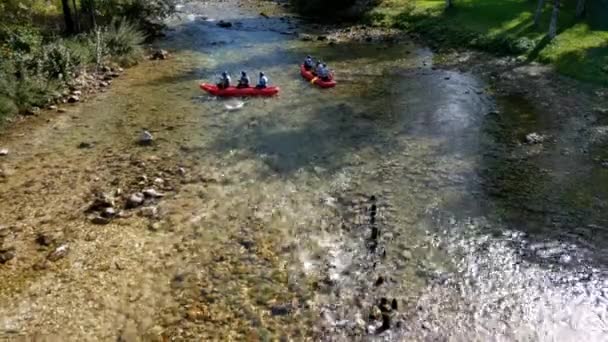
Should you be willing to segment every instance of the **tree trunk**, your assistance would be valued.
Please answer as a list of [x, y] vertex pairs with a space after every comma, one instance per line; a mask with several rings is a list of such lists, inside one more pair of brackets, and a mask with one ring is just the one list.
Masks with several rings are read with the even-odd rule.
[[550, 39], [554, 39], [557, 34], [557, 24], [558, 14], [559, 12], [560, 0], [554, 0], [553, 8], [550, 25], [549, 28], [549, 32], [548, 34]]
[[586, 8], [586, 0], [578, 0], [576, 10], [576, 16], [577, 18], [581, 18], [584, 17]]
[[90, 0], [88, 1], [89, 5], [89, 9], [91, 19], [91, 23], [94, 30], [97, 26], [96, 24], [95, 7], [95, 0]]
[[540, 18], [542, 14], [544, 2], [544, 0], [538, 0], [537, 8], [535, 14], [534, 19], [534, 23], [537, 27], [539, 26]]
[[446, 8], [448, 8], [448, 9], [453, 7], [453, 0], [446, 0]]
[[66, 30], [69, 33], [74, 33], [74, 25], [69, 4], [69, 0], [62, 0], [62, 7], [63, 11]]
[[81, 25], [78, 7], [76, 1], [77, 0], [72, 0], [73, 9], [74, 9], [75, 28], [76, 32], [80, 32], [81, 30]]

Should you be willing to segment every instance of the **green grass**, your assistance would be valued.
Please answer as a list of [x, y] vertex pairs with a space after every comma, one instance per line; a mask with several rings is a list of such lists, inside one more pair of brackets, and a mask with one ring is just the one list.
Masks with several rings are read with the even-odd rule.
[[579, 21], [574, 16], [576, 1], [569, 1], [560, 9], [558, 35], [554, 41], [550, 42], [545, 38], [552, 10], [551, 1], [547, 0], [539, 26], [535, 26], [533, 22], [536, 1], [526, 0], [454, 0], [454, 8], [445, 10], [445, 0], [385, 0], [368, 15], [373, 24], [400, 28], [421, 34], [432, 40], [437, 47], [472, 47], [501, 54], [525, 55], [529, 60], [536, 60], [554, 65], [559, 72], [583, 80], [608, 86], [608, 1], [589, 1], [588, 14], [585, 20]]

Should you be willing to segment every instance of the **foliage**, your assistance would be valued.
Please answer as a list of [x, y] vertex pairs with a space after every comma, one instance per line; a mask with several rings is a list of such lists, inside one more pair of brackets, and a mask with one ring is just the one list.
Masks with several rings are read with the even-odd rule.
[[537, 2], [526, 0], [454, 0], [454, 7], [446, 10], [445, 1], [433, 0], [384, 0], [382, 4], [369, 13], [368, 20], [374, 25], [391, 26], [424, 35], [438, 47], [452, 48], [471, 47], [499, 54], [511, 54], [520, 55], [530, 60], [537, 60], [555, 65], [560, 72], [580, 79], [608, 85], [608, 72], [604, 71], [608, 62], [608, 8], [599, 1], [588, 1], [588, 16], [582, 22], [575, 17], [576, 1], [564, 2], [559, 15], [558, 35], [554, 41], [550, 42], [545, 38], [549, 25], [552, 1], [547, 1], [542, 13], [538, 27], [533, 23]]
[[137, 27], [124, 19], [118, 21], [114, 21], [102, 32], [105, 49], [105, 55], [109, 56], [123, 66], [129, 66], [137, 63], [143, 57], [143, 50], [142, 45], [145, 41], [145, 37], [143, 33], [137, 29]]
[[105, 0], [97, 3], [97, 8], [102, 18], [110, 18], [123, 17], [151, 36], [158, 35], [164, 27], [162, 20], [174, 13], [175, 9], [175, 0]]
[[20, 53], [33, 53], [41, 46], [43, 38], [39, 30], [38, 29], [28, 25], [13, 25], [9, 26], [0, 26], [0, 43], [7, 49], [13, 52]]
[[26, 69], [12, 61], [4, 61], [0, 65], [0, 116], [3, 116], [25, 110], [35, 105], [39, 106], [45, 103], [50, 93], [56, 86], [53, 82], [49, 82], [45, 77], [34, 73], [30, 70]]
[[44, 46], [42, 52], [40, 60], [41, 62], [40, 70], [42, 74], [49, 79], [56, 80], [67, 80], [71, 78], [71, 76], [79, 65], [79, 59], [74, 57], [73, 51], [60, 41], [58, 41]]

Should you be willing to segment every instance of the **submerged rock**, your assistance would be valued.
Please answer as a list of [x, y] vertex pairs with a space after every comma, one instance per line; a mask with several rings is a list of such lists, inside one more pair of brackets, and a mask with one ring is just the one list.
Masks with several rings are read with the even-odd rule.
[[169, 54], [166, 50], [160, 49], [155, 51], [154, 51], [151, 57], [151, 59], [156, 60], [164, 60], [168, 58]]
[[528, 134], [525, 138], [525, 142], [528, 144], [539, 144], [545, 141], [546, 137], [535, 132]]
[[106, 193], [101, 192], [96, 194], [94, 199], [87, 209], [87, 212], [99, 211], [104, 209], [113, 207], [115, 206], [115, 202], [114, 198], [110, 195]]
[[80, 97], [77, 95], [71, 95], [72, 96], [69, 96], [67, 101], [69, 102], [67, 103], [75, 103], [80, 101]]
[[4, 264], [9, 261], [13, 259], [15, 256], [15, 250], [13, 247], [9, 247], [9, 248], [0, 249], [0, 264]]
[[9, 150], [5, 148], [1, 148], [3, 149], [0, 149], [0, 156], [5, 156], [9, 154]]
[[158, 215], [158, 211], [157, 207], [153, 206], [149, 207], [143, 207], [141, 210], [141, 214], [143, 217], [152, 218], [157, 216]]
[[43, 233], [39, 233], [36, 238], [36, 243], [42, 246], [49, 246], [53, 244], [54, 240], [51, 236], [50, 234], [42, 232]]
[[110, 218], [108, 217], [100, 216], [96, 216], [92, 218], [91, 221], [94, 224], [101, 225], [105, 225], [110, 223]]
[[69, 252], [69, 248], [67, 244], [64, 244], [58, 247], [50, 253], [48, 254], [47, 259], [52, 262], [55, 262], [65, 257]]
[[148, 145], [152, 143], [154, 139], [153, 135], [148, 131], [147, 130], [143, 130], [138, 140], [139, 144], [144, 145]]
[[291, 313], [291, 306], [289, 305], [276, 305], [271, 307], [271, 314], [274, 316], [285, 316]]
[[131, 195], [130, 195], [128, 199], [127, 198], [126, 207], [127, 209], [134, 208], [135, 208], [143, 204], [144, 200], [144, 195], [141, 193], [135, 193]]
[[155, 189], [147, 189], [143, 190], [143, 195], [146, 197], [153, 198], [157, 198], [164, 197], [165, 195], [156, 191]]
[[116, 211], [113, 207], [109, 207], [107, 208], [106, 208], [102, 211], [101, 216], [105, 218], [111, 218], [117, 215]]
[[234, 25], [230, 22], [224, 21], [225, 20], [220, 20], [217, 24], [217, 26], [224, 28], [229, 28], [233, 26]]

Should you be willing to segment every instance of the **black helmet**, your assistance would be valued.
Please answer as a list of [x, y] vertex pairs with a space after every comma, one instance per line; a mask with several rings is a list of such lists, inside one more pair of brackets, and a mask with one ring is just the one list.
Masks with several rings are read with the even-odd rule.
[[246, 75], [246, 71], [241, 71], [241, 73], [244, 77]]
[[260, 72], [259, 74], [260, 76], [264, 76], [265, 75], [264, 72]]
[[306, 58], [308, 59], [313, 58], [309, 55], [307, 55]]
[[229, 74], [227, 73], [229, 72], [225, 71], [223, 73], [222, 71], [222, 76], [225, 76]]

